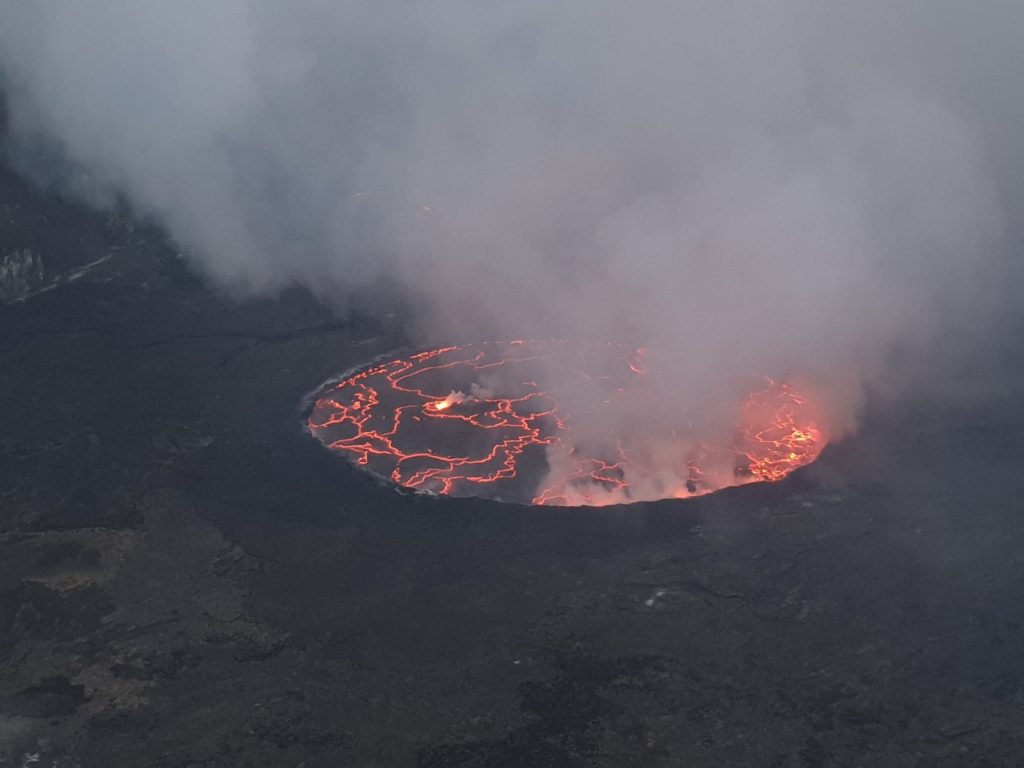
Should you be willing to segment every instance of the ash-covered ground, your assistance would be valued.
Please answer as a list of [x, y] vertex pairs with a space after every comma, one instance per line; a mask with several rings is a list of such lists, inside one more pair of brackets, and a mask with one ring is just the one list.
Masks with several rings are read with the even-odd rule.
[[0, 185], [0, 766], [387, 766], [406, 767], [655, 766], [1019, 766], [1024, 749], [1024, 402], [1011, 389], [955, 408], [912, 399], [871, 411], [858, 438], [830, 447], [818, 463], [777, 484], [742, 487], [695, 500], [584, 510], [518, 507], [470, 499], [437, 499], [396, 493], [352, 469], [305, 434], [298, 406], [303, 396], [328, 377], [404, 344], [399, 328], [354, 316], [339, 320], [302, 292], [242, 304], [219, 296], [193, 277], [160, 233], [43, 196], [4, 170]]

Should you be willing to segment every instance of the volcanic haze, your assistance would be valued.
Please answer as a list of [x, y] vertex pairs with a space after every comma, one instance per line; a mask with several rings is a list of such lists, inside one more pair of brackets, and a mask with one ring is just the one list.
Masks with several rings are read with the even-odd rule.
[[1023, 100], [1013, 97], [1024, 80], [1024, 4], [1007, 0], [961, 3], [806, 0], [616, 3], [520, 1], [514, 4], [234, 0], [166, 4], [58, 0], [0, 5], [0, 82], [6, 97], [10, 156], [24, 172], [100, 205], [123, 204], [166, 228], [197, 271], [240, 297], [299, 283], [343, 310], [354, 296], [378, 296], [384, 312], [397, 297], [410, 309], [409, 335], [424, 346], [472, 339], [557, 338], [598, 340], [651, 348], [670, 370], [651, 421], [675, 420], [697, 409], [707, 420], [736, 411], [732, 383], [754, 375], [807, 381], [824, 396], [833, 435], [854, 426], [865, 387], [894, 390], [904, 381], [943, 381], [1004, 323], [1020, 278], [1011, 258], [1021, 192]]

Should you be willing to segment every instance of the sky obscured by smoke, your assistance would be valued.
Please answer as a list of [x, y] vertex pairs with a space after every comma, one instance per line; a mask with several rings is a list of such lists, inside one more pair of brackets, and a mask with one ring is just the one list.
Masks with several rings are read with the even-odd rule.
[[611, 3], [519, 1], [515, 3], [221, 0], [213, 3], [57, 0], [0, 5], [0, 71], [10, 114], [10, 153], [42, 174], [40, 145], [65, 162], [64, 184], [98, 204], [117, 196], [165, 226], [209, 279], [238, 293], [271, 291], [296, 281], [343, 306], [347, 296], [384, 281], [399, 286], [419, 309], [419, 341], [438, 344], [455, 334], [470, 338], [567, 337], [623, 341], [656, 348], [675, 366], [674, 391], [699, 396], [730, 376], [758, 373], [812, 378], [840, 396], [840, 421], [852, 415], [861, 384], [882, 378], [893, 355], [943, 344], [951, 352], [1000, 322], [1006, 304], [1024, 170], [1024, 45], [1024, 5], [1017, 0], [862, 2], [823, 0]]

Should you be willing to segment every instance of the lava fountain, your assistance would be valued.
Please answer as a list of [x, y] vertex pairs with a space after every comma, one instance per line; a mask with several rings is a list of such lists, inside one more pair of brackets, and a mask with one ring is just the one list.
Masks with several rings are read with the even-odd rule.
[[608, 344], [556, 341], [510, 341], [442, 347], [375, 364], [323, 388], [316, 394], [307, 425], [312, 435], [359, 466], [404, 488], [452, 496], [474, 496], [539, 505], [601, 505], [693, 496], [744, 483], [779, 480], [816, 459], [829, 438], [820, 413], [808, 396], [786, 383], [762, 378], [737, 400], [734, 416], [714, 430], [698, 429], [687, 419], [635, 428], [640, 413], [656, 411], [647, 351]]

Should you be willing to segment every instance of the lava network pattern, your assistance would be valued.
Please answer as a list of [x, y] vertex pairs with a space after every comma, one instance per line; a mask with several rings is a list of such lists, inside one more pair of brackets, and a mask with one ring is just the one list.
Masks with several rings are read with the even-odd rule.
[[765, 379], [738, 406], [736, 420], [713, 441], [686, 436], [686, 429], [630, 430], [635, 414], [647, 407], [647, 351], [608, 344], [556, 341], [484, 342], [427, 350], [370, 367], [324, 388], [316, 397], [307, 423], [311, 433], [328, 447], [375, 474], [406, 488], [454, 496], [476, 496], [541, 505], [596, 505], [705, 494], [726, 486], [758, 481], [776, 481], [815, 459], [828, 440], [812, 404], [788, 384]]

